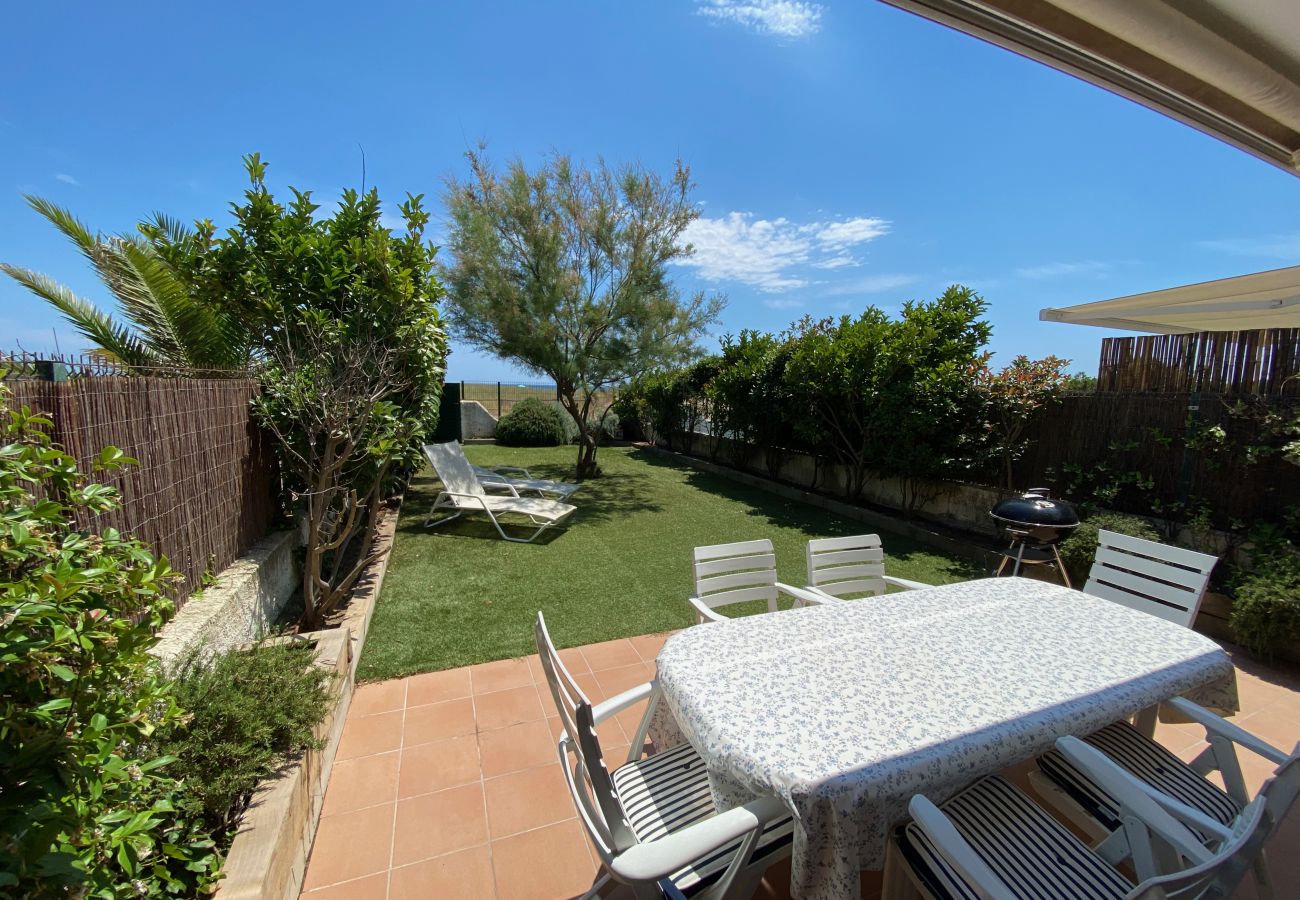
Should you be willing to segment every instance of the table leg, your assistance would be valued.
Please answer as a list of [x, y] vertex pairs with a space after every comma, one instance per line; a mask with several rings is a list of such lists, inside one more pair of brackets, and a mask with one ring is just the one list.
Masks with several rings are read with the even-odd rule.
[[1140, 733], [1149, 738], [1154, 738], [1156, 724], [1159, 705], [1157, 704], [1139, 711], [1134, 718], [1133, 725]]

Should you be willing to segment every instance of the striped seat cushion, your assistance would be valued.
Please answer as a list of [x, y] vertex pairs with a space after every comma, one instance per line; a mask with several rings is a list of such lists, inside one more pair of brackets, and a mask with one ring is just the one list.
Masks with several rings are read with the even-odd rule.
[[[940, 807], [970, 846], [1010, 889], [1017, 900], [1058, 900], [1123, 898], [1133, 885], [1013, 785], [995, 775], [975, 782]], [[938, 898], [978, 899], [979, 895], [946, 861], [914, 822], [900, 829], [897, 838], [901, 852], [931, 894]]]
[[[1169, 750], [1143, 735], [1127, 722], [1117, 722], [1083, 739], [1140, 780], [1228, 826], [1242, 812], [1236, 802], [1218, 787], [1197, 773]], [[1113, 831], [1120, 827], [1119, 805], [1115, 799], [1091, 780], [1058, 751], [1052, 750], [1037, 759], [1040, 770], [1070, 795], [1086, 812], [1107, 829]], [[1197, 833], [1204, 840], [1210, 840], [1207, 836]]]
[[[716, 815], [704, 762], [689, 743], [622, 766], [613, 773], [613, 781], [628, 821], [639, 842], [650, 842]], [[669, 876], [672, 884], [686, 896], [690, 896], [717, 880], [725, 870], [740, 844], [739, 840]], [[789, 817], [768, 824], [753, 857], [757, 860], [791, 843], [792, 821]]]

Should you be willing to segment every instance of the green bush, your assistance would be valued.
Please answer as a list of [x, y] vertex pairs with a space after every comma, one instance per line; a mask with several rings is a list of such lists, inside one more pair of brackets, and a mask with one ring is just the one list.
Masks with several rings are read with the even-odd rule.
[[1144, 520], [1131, 516], [1110, 512], [1097, 512], [1084, 519], [1070, 536], [1059, 545], [1058, 550], [1073, 585], [1078, 589], [1085, 583], [1098, 547], [1098, 530], [1105, 530], [1148, 540], [1158, 541], [1161, 537], [1154, 527]]
[[1250, 535], [1253, 570], [1240, 576], [1234, 586], [1234, 599], [1230, 622], [1236, 640], [1258, 655], [1267, 659], [1284, 647], [1300, 645], [1300, 552], [1278, 526], [1258, 526]]
[[[0, 895], [30, 898], [198, 895], [214, 884], [220, 860], [201, 823], [184, 809], [184, 785], [170, 769], [176, 760], [153, 750], [155, 733], [179, 724], [182, 714], [155, 659], [147, 653], [171, 605], [163, 590], [179, 576], [142, 544], [108, 527], [97, 533], [73, 525], [119, 505], [116, 489], [90, 480], [44, 431], [52, 423], [24, 409], [4, 413], [4, 446], [0, 448], [0, 761]], [[114, 448], [105, 448], [94, 463], [94, 472], [107, 472], [133, 462]]]
[[167, 730], [159, 740], [164, 752], [177, 759], [169, 771], [185, 780], [187, 791], [186, 808], [203, 819], [222, 844], [260, 781], [307, 750], [322, 746], [313, 731], [326, 715], [331, 697], [331, 673], [315, 665], [311, 645], [300, 643], [259, 644], [248, 650], [228, 652], [210, 661], [196, 656], [178, 673], [174, 689], [177, 702], [190, 713], [186, 720]]
[[561, 410], [532, 397], [517, 402], [498, 422], [496, 430], [496, 439], [498, 443], [509, 446], [556, 446], [566, 442], [566, 431]]
[[[619, 436], [620, 418], [617, 412], [611, 407], [600, 412], [594, 413], [588, 417], [588, 432], [593, 435], [598, 444], [603, 446]], [[565, 443], [580, 443], [580, 434], [577, 424], [572, 417], [565, 412], [561, 412], [561, 419], [565, 434]]]

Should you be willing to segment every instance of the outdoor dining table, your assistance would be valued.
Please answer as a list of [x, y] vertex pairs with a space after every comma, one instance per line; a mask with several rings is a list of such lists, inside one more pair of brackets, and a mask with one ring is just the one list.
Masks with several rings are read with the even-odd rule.
[[791, 895], [809, 900], [858, 898], [861, 869], [881, 869], [891, 828], [905, 819], [908, 800], [919, 792], [940, 803], [972, 780], [1043, 753], [1064, 735], [1082, 736], [1179, 694], [1221, 711], [1238, 710], [1234, 666], [1219, 645], [1185, 627], [1064, 587], [1019, 577], [988, 579], [748, 617], [689, 628], [668, 639], [657, 659], [662, 698], [650, 734], [660, 749], [688, 740], [704, 758], [717, 806], [724, 810], [764, 795], [781, 797], [795, 818]]

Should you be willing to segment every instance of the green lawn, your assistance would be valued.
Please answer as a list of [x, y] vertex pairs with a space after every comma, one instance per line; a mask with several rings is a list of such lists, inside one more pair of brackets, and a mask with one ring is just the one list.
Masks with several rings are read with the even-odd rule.
[[[805, 583], [805, 548], [808, 538], [859, 533], [873, 529], [827, 512], [679, 465], [661, 457], [629, 447], [601, 449], [602, 477], [588, 482], [571, 500], [578, 508], [565, 529], [552, 529], [531, 545], [502, 542], [484, 515], [474, 515], [428, 530], [422, 524], [436, 495], [438, 482], [428, 469], [415, 476], [403, 506], [393, 554], [360, 664], [359, 677], [374, 680], [534, 653], [532, 626], [538, 608], [545, 612], [553, 638], [564, 647], [690, 626], [690, 558], [694, 546], [768, 537], [775, 543], [781, 580], [798, 586]], [[882, 532], [890, 574], [935, 584], [978, 576], [970, 562], [949, 557], [903, 537]], [[572, 447], [523, 449], [485, 445], [466, 448], [471, 460], [480, 465], [524, 465], [537, 477], [564, 479], [571, 475], [576, 450]]]

